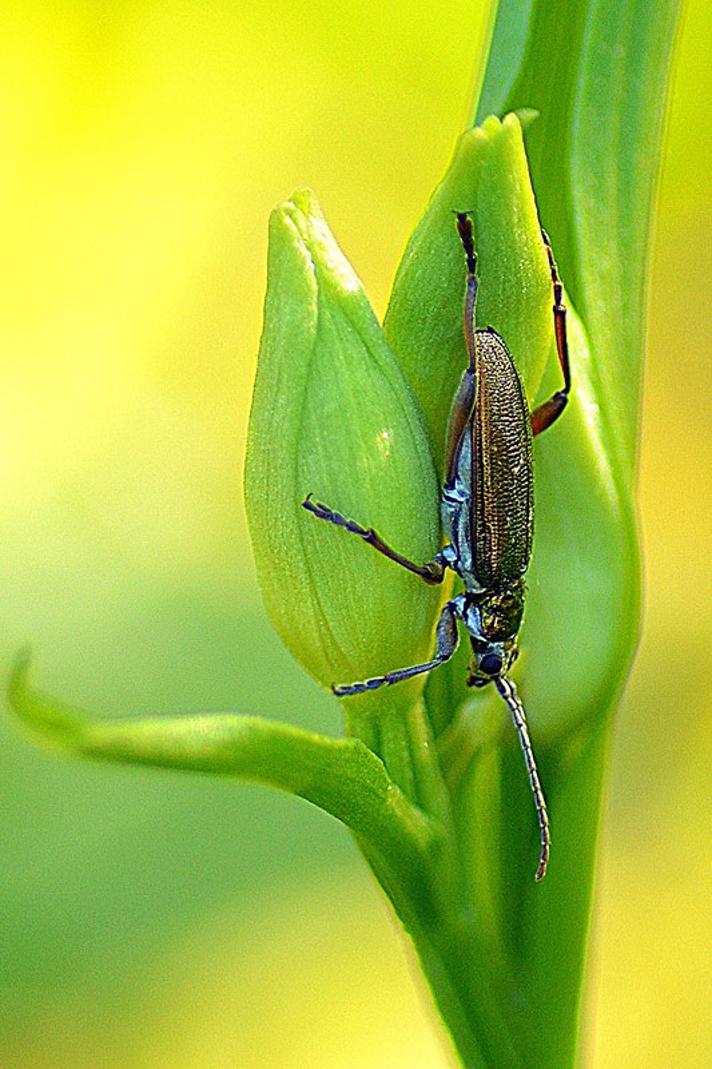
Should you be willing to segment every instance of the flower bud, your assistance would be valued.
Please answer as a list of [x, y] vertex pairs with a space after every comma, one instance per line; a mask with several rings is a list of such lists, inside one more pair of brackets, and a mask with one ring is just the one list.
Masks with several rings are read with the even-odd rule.
[[[428, 422], [433, 454], [441, 469], [449, 408], [465, 364], [462, 317], [465, 272], [463, 252], [455, 231], [453, 212], [466, 211], [473, 215], [479, 286], [476, 318], [478, 327], [492, 326], [503, 337], [517, 365], [531, 402], [538, 389], [544, 368], [553, 353], [551, 280], [537, 215], [519, 118], [511, 113], [501, 121], [493, 116], [461, 135], [452, 162], [409, 241], [398, 271], [384, 325], [385, 335], [419, 401]], [[556, 359], [549, 362], [556, 376]]]
[[415, 576], [382, 556], [355, 535], [315, 517], [301, 506], [307, 495], [378, 533], [399, 552], [421, 564], [439, 549], [438, 488], [422, 413], [386, 341], [355, 273], [339, 249], [312, 193], [304, 191], [278, 207], [271, 217], [266, 306], [250, 422], [245, 478], [245, 499], [258, 576], [270, 618], [279, 635], [300, 663], [324, 685], [353, 682], [426, 659], [432, 647], [439, 594]]

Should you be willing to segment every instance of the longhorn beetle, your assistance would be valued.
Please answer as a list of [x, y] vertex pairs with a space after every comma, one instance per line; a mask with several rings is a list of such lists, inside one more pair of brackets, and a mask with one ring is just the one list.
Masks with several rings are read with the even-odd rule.
[[360, 537], [376, 550], [431, 584], [440, 584], [448, 567], [461, 578], [465, 590], [444, 604], [437, 627], [434, 659], [357, 683], [332, 687], [337, 698], [362, 693], [425, 673], [451, 659], [459, 643], [457, 620], [461, 621], [469, 635], [472, 649], [467, 685], [481, 687], [492, 682], [510, 710], [524, 756], [537, 814], [541, 848], [535, 880], [545, 876], [550, 850], [549, 818], [528, 731], [524, 708], [508, 673], [517, 656], [517, 635], [522, 621], [525, 593], [524, 577], [530, 560], [533, 526], [532, 438], [553, 424], [567, 405], [571, 382], [562, 287], [548, 235], [542, 230], [553, 286], [553, 312], [557, 352], [565, 386], [530, 414], [519, 374], [502, 337], [493, 328], [475, 329], [477, 283], [473, 228], [470, 213], [456, 212], [456, 224], [465, 255], [467, 275], [464, 309], [464, 334], [469, 364], [463, 375], [451, 409], [446, 442], [445, 480], [442, 495], [442, 519], [449, 541], [433, 559], [420, 566], [388, 546], [373, 529], [363, 527], [308, 496], [302, 504], [312, 514]]

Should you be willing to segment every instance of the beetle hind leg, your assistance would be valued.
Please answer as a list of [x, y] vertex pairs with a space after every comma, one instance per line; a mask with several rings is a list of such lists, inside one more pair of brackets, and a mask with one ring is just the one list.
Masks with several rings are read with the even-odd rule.
[[477, 392], [477, 333], [475, 325], [478, 286], [477, 273], [477, 257], [474, 246], [474, 236], [473, 221], [470, 213], [457, 212], [457, 229], [464, 250], [467, 268], [467, 278], [463, 317], [464, 334], [468, 359], [468, 366], [464, 372], [459, 386], [452, 403], [448, 423], [445, 456], [445, 482], [451, 482], [454, 477], [458, 451], [464, 430], [472, 414]]
[[476, 365], [476, 351], [475, 312], [478, 288], [477, 271], [477, 257], [474, 246], [474, 231], [471, 213], [465, 212], [456, 212], [457, 229], [465, 254], [467, 269], [467, 280], [464, 313], [464, 331], [469, 362], [470, 371], [474, 373]]
[[340, 698], [363, 693], [400, 682], [418, 675], [426, 673], [446, 662], [452, 657], [458, 645], [459, 639], [457, 628], [457, 598], [443, 606], [437, 629], [437, 647], [435, 657], [428, 662], [392, 671], [381, 676], [347, 685], [332, 685], [333, 694]]
[[563, 289], [550, 241], [546, 231], [542, 228], [542, 236], [547, 254], [552, 281], [554, 298], [553, 309], [557, 353], [564, 379], [564, 388], [554, 394], [531, 414], [532, 433], [535, 436], [550, 427], [561, 414], [566, 406], [571, 388], [571, 380], [566, 320], [566, 307], [563, 302]]
[[432, 560], [421, 565], [400, 554], [385, 543], [373, 528], [365, 528], [322, 503], [314, 501], [309, 493], [302, 503], [302, 507], [317, 517], [356, 535], [383, 555], [420, 577], [428, 584], [436, 585], [442, 582], [445, 572], [445, 559], [442, 553], [438, 553]]

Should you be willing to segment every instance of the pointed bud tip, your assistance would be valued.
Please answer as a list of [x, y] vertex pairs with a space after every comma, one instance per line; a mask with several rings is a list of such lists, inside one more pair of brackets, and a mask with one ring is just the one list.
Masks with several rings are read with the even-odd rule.
[[286, 227], [301, 249], [320, 285], [327, 285], [333, 289], [340, 289], [344, 294], [359, 293], [363, 290], [360, 280], [336, 242], [329, 228], [316, 196], [310, 189], [306, 188], [296, 192], [272, 211], [271, 228]]

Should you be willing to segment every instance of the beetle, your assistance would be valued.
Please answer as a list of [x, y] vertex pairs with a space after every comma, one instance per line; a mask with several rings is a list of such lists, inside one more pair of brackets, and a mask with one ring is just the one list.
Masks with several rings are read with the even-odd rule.
[[471, 213], [456, 212], [456, 225], [465, 256], [467, 274], [464, 305], [464, 336], [468, 362], [452, 404], [446, 440], [445, 475], [441, 501], [442, 523], [449, 540], [431, 561], [419, 565], [394, 550], [371, 528], [364, 527], [308, 496], [301, 505], [315, 516], [356, 535], [386, 557], [433, 585], [442, 582], [448, 567], [461, 579], [464, 590], [445, 603], [436, 628], [436, 652], [431, 660], [356, 683], [332, 686], [336, 697], [346, 697], [390, 685], [434, 669], [451, 659], [458, 645], [458, 620], [467, 631], [473, 651], [466, 684], [480, 688], [492, 682], [510, 711], [523, 753], [538, 819], [540, 850], [536, 881], [546, 875], [551, 843], [548, 813], [529, 734], [525, 709], [508, 674], [517, 656], [517, 638], [524, 610], [526, 573], [530, 560], [533, 530], [533, 484], [532, 439], [553, 424], [565, 410], [571, 388], [571, 381], [563, 290], [549, 238], [541, 229], [552, 281], [554, 326], [557, 354], [565, 383], [562, 388], [530, 413], [519, 374], [504, 339], [491, 327], [476, 329], [477, 262]]

